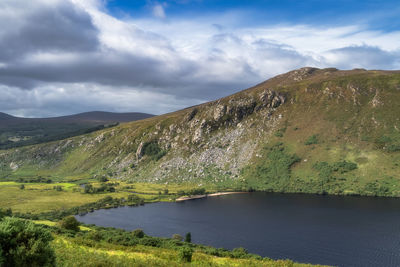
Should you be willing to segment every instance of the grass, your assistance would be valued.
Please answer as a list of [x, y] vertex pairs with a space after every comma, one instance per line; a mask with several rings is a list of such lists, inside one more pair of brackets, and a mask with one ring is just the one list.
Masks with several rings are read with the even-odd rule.
[[289, 260], [253, 259], [239, 259], [223, 257], [218, 257], [194, 251], [192, 258], [192, 262], [188, 263], [182, 262], [177, 251], [172, 249], [158, 248], [139, 245], [126, 247], [109, 244], [100, 243], [95, 247], [90, 247], [75, 243], [73, 238], [56, 237], [52, 244], [56, 252], [57, 260], [57, 265], [62, 266], [154, 266], [231, 266], [283, 266], [303, 267], [315, 265], [295, 263]]
[[[147, 202], [166, 201], [174, 201], [177, 196], [178, 191], [190, 191], [195, 186], [188, 184], [184, 184], [180, 185], [176, 184], [164, 185], [159, 184], [139, 183], [133, 184], [124, 182], [117, 180], [112, 180], [107, 183], [115, 184], [116, 191], [111, 193], [104, 193], [88, 194], [82, 193], [83, 189], [76, 183], [54, 183], [50, 184], [44, 183], [20, 183], [12, 181], [6, 182], [0, 182], [0, 208], [11, 208], [13, 212], [37, 214], [53, 211], [64, 210], [86, 204], [95, 202], [108, 196], [115, 198], [126, 198], [133, 193], [139, 196]], [[102, 184], [98, 182], [90, 182], [94, 187], [98, 187]], [[56, 186], [61, 186], [63, 191], [58, 191], [53, 188]], [[26, 187], [23, 189], [19, 189], [22, 184]], [[169, 194], [164, 194], [167, 188]], [[210, 192], [216, 192], [211, 189]]]

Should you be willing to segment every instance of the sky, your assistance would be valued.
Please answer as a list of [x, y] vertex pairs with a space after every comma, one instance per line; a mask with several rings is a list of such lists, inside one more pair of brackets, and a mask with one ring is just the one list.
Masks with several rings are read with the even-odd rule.
[[193, 0], [154, 1], [145, 0], [0, 0], [0, 112], [26, 117], [44, 117], [65, 115], [97, 110], [116, 112], [141, 112], [160, 114], [220, 98], [252, 86], [276, 75], [307, 66], [322, 68], [331, 67], [342, 69], [364, 68], [369, 69], [400, 69], [400, 6], [397, 1], [313, 0], [255, 0], [251, 1]]

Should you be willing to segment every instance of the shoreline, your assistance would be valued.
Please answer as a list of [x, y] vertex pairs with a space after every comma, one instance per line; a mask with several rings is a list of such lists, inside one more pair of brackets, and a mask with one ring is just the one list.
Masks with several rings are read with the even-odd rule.
[[175, 202], [181, 202], [189, 200], [200, 199], [210, 197], [226, 195], [237, 194], [249, 193], [247, 192], [216, 192], [218, 193], [213, 193], [200, 195], [196, 195], [183, 197], [180, 197], [175, 200]]

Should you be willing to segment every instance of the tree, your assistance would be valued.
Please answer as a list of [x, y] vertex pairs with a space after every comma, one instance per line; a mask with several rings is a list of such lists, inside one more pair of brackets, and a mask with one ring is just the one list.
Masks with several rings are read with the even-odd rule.
[[52, 237], [49, 231], [44, 228], [29, 221], [10, 217], [5, 217], [0, 223], [0, 266], [55, 266], [55, 254], [50, 244]]
[[59, 227], [64, 229], [69, 230], [76, 231], [76, 232], [80, 230], [79, 226], [80, 224], [76, 219], [74, 216], [67, 216], [58, 222]]
[[184, 246], [180, 249], [179, 253], [180, 259], [184, 262], [190, 262], [192, 261], [192, 257], [193, 251], [192, 249], [186, 246]]
[[172, 237], [172, 239], [179, 240], [177, 241], [182, 241], [183, 239], [183, 237], [179, 234], [174, 234]]
[[191, 234], [189, 231], [187, 234], [186, 232], [185, 238], [185, 242], [190, 243], [191, 241]]
[[99, 179], [99, 182], [106, 182], [109, 180], [104, 176], [100, 177], [99, 177], [98, 181]]
[[141, 229], [137, 229], [132, 232], [134, 237], [139, 238], [143, 238], [144, 236], [144, 231]]
[[84, 193], [92, 193], [93, 191], [94, 190], [92, 185], [90, 184], [86, 184], [84, 188]]

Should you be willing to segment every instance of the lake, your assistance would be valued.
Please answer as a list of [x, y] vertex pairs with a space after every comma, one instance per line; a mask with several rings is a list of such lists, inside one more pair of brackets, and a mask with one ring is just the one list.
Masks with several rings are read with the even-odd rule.
[[125, 207], [95, 211], [76, 218], [84, 223], [130, 230], [142, 228], [148, 236], [169, 237], [176, 233], [183, 235], [190, 231], [192, 235], [192, 242], [230, 249], [237, 247], [245, 247], [249, 252], [276, 259], [290, 259], [298, 262], [344, 266], [400, 266], [400, 199], [386, 198], [348, 197], [293, 194], [256, 193], [230, 195], [187, 201], [179, 203], [157, 203], [136, 207]]

